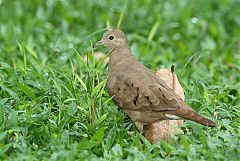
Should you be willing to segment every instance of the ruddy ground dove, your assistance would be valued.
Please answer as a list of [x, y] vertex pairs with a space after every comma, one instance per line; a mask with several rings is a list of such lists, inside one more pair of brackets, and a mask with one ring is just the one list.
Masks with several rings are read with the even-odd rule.
[[143, 133], [144, 127], [161, 120], [168, 120], [173, 118], [173, 116], [178, 116], [182, 118], [194, 121], [203, 125], [210, 126], [215, 126], [216, 124], [212, 121], [200, 115], [192, 110], [179, 96], [174, 90], [167, 86], [165, 82], [142, 64], [138, 62], [136, 58], [132, 54], [129, 47], [125, 34], [120, 30], [116, 29], [107, 31], [103, 36], [101, 40], [94, 44], [94, 47], [101, 45], [103, 45], [111, 49], [111, 54], [109, 60], [108, 74], [107, 87], [109, 93], [113, 98], [114, 102], [124, 111], [125, 111], [134, 122], [139, 131]]

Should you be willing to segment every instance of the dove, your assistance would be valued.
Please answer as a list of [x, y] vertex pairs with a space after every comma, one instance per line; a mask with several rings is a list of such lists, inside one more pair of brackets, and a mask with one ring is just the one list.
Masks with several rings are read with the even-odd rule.
[[153, 72], [142, 64], [133, 56], [129, 47], [128, 42], [126, 36], [124, 32], [118, 29], [112, 29], [104, 33], [101, 39], [93, 45], [94, 48], [100, 45], [103, 45], [110, 49], [111, 54], [109, 58], [108, 73], [107, 86], [107, 90], [110, 96], [113, 97], [113, 101], [125, 112], [126, 112], [135, 124], [139, 131], [143, 131], [145, 127], [159, 121], [164, 120], [170, 120], [174, 118], [178, 117], [196, 122], [206, 126], [212, 127], [216, 126], [216, 123], [204, 117], [192, 110], [174, 91], [174, 90], [167, 86], [167, 84]]

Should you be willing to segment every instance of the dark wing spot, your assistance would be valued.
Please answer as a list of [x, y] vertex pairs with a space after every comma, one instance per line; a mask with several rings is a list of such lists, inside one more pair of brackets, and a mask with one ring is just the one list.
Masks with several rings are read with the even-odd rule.
[[134, 100], [134, 105], [137, 106], [137, 103], [139, 95], [137, 93], [137, 95]]
[[139, 87], [137, 87], [137, 93], [139, 91]]
[[147, 100], [150, 101], [149, 98], [149, 96], [146, 96]]
[[166, 99], [166, 96], [163, 94], [162, 94], [165, 99]]
[[161, 88], [158, 89], [162, 92], [163, 92]]
[[134, 86], [132, 83], [132, 88]]
[[152, 105], [152, 103], [149, 98], [149, 96], [146, 96], [147, 99], [150, 104]]
[[121, 88], [118, 88], [118, 92], [120, 89]]
[[137, 106], [136, 102], [138, 101], [135, 99], [134, 100], [134, 105]]

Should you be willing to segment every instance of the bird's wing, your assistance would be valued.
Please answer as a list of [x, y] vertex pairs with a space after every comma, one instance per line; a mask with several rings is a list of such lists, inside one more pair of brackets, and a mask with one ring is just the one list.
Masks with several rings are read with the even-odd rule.
[[162, 117], [162, 113], [176, 115], [181, 117], [187, 119], [200, 123], [204, 125], [215, 126], [215, 123], [208, 119], [200, 115], [195, 112], [185, 104], [177, 94], [163, 82], [154, 77], [146, 77], [141, 79], [141, 75], [133, 74], [130, 77], [127, 73], [123, 75], [120, 75], [115, 78], [111, 88], [109, 90], [110, 95], [114, 96], [113, 99], [117, 104], [117, 105], [126, 110], [135, 111], [140, 111], [146, 113], [151, 112], [152, 114], [156, 114]]
[[114, 82], [114, 85], [109, 89], [109, 93], [114, 96], [114, 100], [119, 106], [123, 108], [127, 108], [128, 110], [151, 111], [161, 112], [162, 111], [170, 111], [177, 110], [179, 107], [179, 101], [181, 101], [181, 99], [175, 94], [173, 90], [172, 90], [163, 83], [164, 85], [159, 84], [158, 82], [150, 77], [147, 77], [150, 79], [144, 80], [143, 79], [140, 74], [137, 73], [133, 75], [126, 74], [118, 76], [117, 77]]

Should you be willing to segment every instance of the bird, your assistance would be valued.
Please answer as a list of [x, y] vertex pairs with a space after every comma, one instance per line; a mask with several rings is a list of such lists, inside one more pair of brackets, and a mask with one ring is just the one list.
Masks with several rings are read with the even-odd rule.
[[110, 50], [110, 54], [108, 67], [107, 90], [109, 94], [117, 105], [119, 107], [130, 117], [135, 124], [137, 128], [140, 132], [143, 132], [145, 128], [154, 123], [163, 120], [170, 120], [173, 118], [179, 117], [183, 119], [187, 119], [206, 126], [212, 127], [216, 126], [216, 123], [202, 116], [196, 112], [182, 100], [179, 96], [174, 90], [167, 86], [167, 84], [152, 71], [146, 67], [135, 58], [131, 52], [128, 43], [127, 38], [124, 32], [119, 29], [110, 29], [103, 34], [102, 38], [93, 45], [93, 49], [94, 48], [101, 45], [106, 46]]

